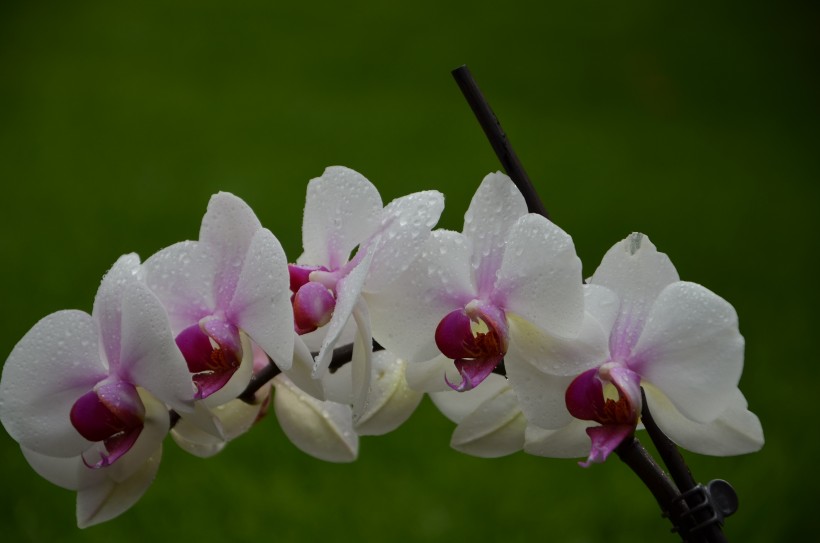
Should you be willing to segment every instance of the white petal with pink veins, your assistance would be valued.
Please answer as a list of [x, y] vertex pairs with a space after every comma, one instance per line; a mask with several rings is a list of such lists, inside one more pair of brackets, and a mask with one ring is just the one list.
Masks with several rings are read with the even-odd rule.
[[518, 219], [528, 213], [525, 200], [510, 178], [499, 172], [486, 175], [473, 197], [465, 215], [463, 233], [473, 244], [472, 265], [475, 273], [477, 292], [488, 295], [495, 282], [497, 273], [500, 267], [510, 229]]
[[217, 304], [224, 308], [229, 303], [236, 287], [242, 262], [245, 258], [253, 236], [262, 226], [251, 208], [241, 199], [231, 193], [221, 192], [211, 197], [200, 227], [199, 243], [207, 247], [215, 263], [213, 281]]
[[304, 252], [298, 261], [316, 265], [325, 266], [332, 270], [338, 268], [348, 261], [351, 251], [378, 228], [382, 205], [382, 201], [377, 189], [362, 175], [350, 169], [338, 165], [326, 169], [322, 176], [311, 180], [308, 185], [302, 230]]
[[186, 363], [173, 338], [167, 316], [160, 302], [147, 286], [141, 283], [135, 283], [127, 286], [122, 294], [121, 374], [125, 376], [127, 381], [141, 386], [151, 392], [156, 397], [181, 413], [190, 412], [193, 408], [193, 399], [195, 391]]
[[659, 252], [647, 237], [639, 233], [634, 233], [625, 239], [615, 244], [606, 254], [589, 282], [611, 289], [618, 295], [621, 301], [620, 315], [613, 329], [612, 336], [612, 354], [619, 357], [626, 356], [634, 346], [640, 335], [648, 313], [657, 297], [666, 286], [679, 280], [678, 274], [667, 255]]
[[71, 424], [69, 414], [75, 401], [108, 375], [108, 368], [100, 358], [97, 325], [91, 316], [81, 311], [65, 310], [51, 314], [39, 321], [20, 341], [12, 351], [4, 366], [0, 388], [0, 418], [8, 433], [21, 445], [38, 453], [53, 456], [77, 456], [91, 444], [82, 437]]
[[463, 235], [452, 231], [437, 230], [429, 237], [420, 254], [412, 263], [396, 284], [380, 293], [364, 293], [371, 314], [374, 337], [387, 349], [411, 363], [422, 362], [433, 358], [439, 354], [434, 337], [439, 321], [452, 310], [465, 305], [476, 296], [475, 288], [471, 281], [472, 273], [470, 262], [471, 244]]
[[272, 358], [280, 369], [288, 369], [291, 364], [293, 352], [293, 315], [290, 303], [289, 280], [286, 257], [277, 239], [266, 229], [260, 228], [253, 235], [248, 249], [243, 261], [236, 289], [226, 315]]
[[739, 332], [736, 312], [729, 303], [702, 286], [687, 282], [678, 282], [670, 285], [661, 292], [647, 317], [646, 324], [629, 363], [645, 380], [661, 389], [682, 414], [694, 422], [707, 423], [717, 418], [729, 405], [732, 391], [737, 388], [743, 366], [744, 339]]
[[495, 286], [492, 302], [504, 308], [507, 313], [519, 315], [550, 334], [568, 337], [574, 336], [580, 329], [584, 314], [584, 300], [580, 260], [576, 255], [574, 245], [569, 235], [543, 217], [532, 213], [520, 218], [510, 230], [509, 237]]
[[332, 318], [328, 324], [326, 334], [320, 351], [315, 360], [313, 371], [313, 377], [318, 378], [326, 371], [331, 361], [334, 348], [348, 321], [352, 315], [355, 307], [359, 301], [361, 292], [367, 278], [368, 272], [373, 259], [373, 253], [368, 252], [354, 268], [344, 277], [338, 281], [336, 289], [337, 301]]
[[406, 270], [421, 250], [430, 233], [431, 228], [437, 223], [444, 206], [444, 199], [442, 194], [436, 191], [425, 191], [408, 195], [391, 202], [382, 212], [382, 222], [378, 230], [378, 235], [367, 245], [369, 250], [374, 251], [374, 259], [365, 287], [366, 291], [377, 292], [386, 288], [395, 283], [398, 276]]
[[121, 357], [122, 307], [123, 292], [129, 286], [139, 281], [137, 275], [140, 269], [139, 257], [134, 253], [121, 256], [104, 276], [96, 294], [92, 314], [99, 326], [99, 335], [108, 364], [113, 374], [118, 371]]
[[146, 284], [159, 297], [168, 313], [170, 323], [174, 333], [178, 333], [191, 324], [212, 313], [216, 306], [214, 282], [216, 263], [213, 257], [214, 252], [194, 241], [184, 241], [170, 246], [157, 252], [145, 261], [143, 268]]

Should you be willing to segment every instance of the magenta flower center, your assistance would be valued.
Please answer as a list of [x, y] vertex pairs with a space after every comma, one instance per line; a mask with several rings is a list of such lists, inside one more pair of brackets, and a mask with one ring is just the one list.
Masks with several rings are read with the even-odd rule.
[[207, 317], [183, 330], [175, 340], [185, 359], [197, 390], [195, 399], [201, 400], [213, 394], [222, 388], [239, 368], [243, 357], [243, 351], [238, 329], [232, 324], [215, 317]]
[[482, 382], [502, 361], [508, 347], [508, 332], [505, 312], [495, 306], [474, 300], [461, 309], [454, 310], [444, 317], [436, 329], [435, 340], [440, 351], [446, 356], [453, 359], [462, 379], [460, 384], [447, 383], [452, 388], [458, 391], [470, 390]]
[[100, 454], [100, 459], [92, 463], [83, 458], [83, 462], [90, 468], [101, 468], [112, 464], [129, 450], [136, 441], [144, 426], [145, 409], [135, 387], [129, 383], [119, 382], [99, 384], [91, 391], [80, 397], [74, 404], [70, 412], [70, 420], [75, 429], [86, 439], [93, 442], [102, 442], [106, 452]]
[[294, 293], [291, 299], [294, 315], [294, 327], [297, 334], [302, 335], [314, 331], [328, 323], [332, 317], [336, 302], [335, 286], [336, 276], [324, 267], [289, 264], [290, 282], [290, 290]]
[[588, 428], [586, 432], [590, 437], [592, 443], [590, 455], [586, 463], [580, 464], [586, 467], [593, 462], [603, 462], [620, 443], [633, 433], [638, 421], [641, 407], [640, 376], [624, 365], [613, 362], [608, 362], [597, 368], [587, 370], [574, 379], [565, 393], [566, 405], [571, 415], [582, 420], [598, 422], [601, 426]]

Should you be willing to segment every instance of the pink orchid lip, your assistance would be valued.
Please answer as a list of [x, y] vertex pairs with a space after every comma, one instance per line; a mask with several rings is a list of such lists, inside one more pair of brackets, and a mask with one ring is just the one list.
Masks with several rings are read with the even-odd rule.
[[193, 381], [197, 388], [195, 399], [199, 400], [204, 399], [221, 389], [239, 368], [243, 355], [242, 347], [238, 329], [232, 324], [215, 317], [207, 317], [183, 330], [176, 338], [176, 342], [184, 357], [190, 371], [193, 375]]
[[295, 264], [288, 264], [288, 268], [290, 280], [290, 290], [294, 293], [298, 292], [300, 288], [310, 281], [310, 276], [313, 271], [329, 271], [326, 267], [322, 266], [299, 265]]
[[83, 457], [82, 459], [86, 466], [93, 469], [109, 466], [131, 449], [144, 427], [145, 408], [133, 384], [120, 381], [98, 384], [93, 390], [80, 397], [74, 404], [70, 412], [70, 420], [75, 429], [86, 439], [93, 442], [102, 442], [108, 454], [100, 453], [100, 460], [94, 463], [89, 462]]
[[[641, 407], [640, 384], [640, 376], [624, 365], [613, 362], [608, 362], [597, 368], [593, 368], [582, 373], [573, 380], [565, 394], [566, 406], [571, 415], [578, 419], [598, 422], [602, 426], [589, 428], [587, 432], [592, 442], [591, 452], [587, 461], [579, 464], [584, 467], [602, 462], [612, 453], [623, 440], [633, 433], [637, 424]], [[604, 388], [606, 384], [612, 384], [617, 392], [617, 398], [606, 397]]]
[[310, 281], [301, 286], [292, 299], [295, 331], [300, 335], [311, 332], [328, 323], [332, 316], [335, 308], [336, 300], [332, 292], [318, 282]]
[[472, 389], [488, 377], [503, 359], [508, 345], [508, 331], [505, 312], [494, 305], [485, 303], [478, 300], [474, 300], [461, 309], [454, 310], [444, 317], [436, 329], [435, 338], [437, 346], [443, 355], [453, 359], [463, 381], [458, 384], [446, 383], [456, 391], [464, 391]]
[[586, 432], [591, 441], [591, 449], [588, 459], [578, 463], [582, 467], [588, 467], [595, 463], [603, 463], [614, 450], [626, 439], [634, 432], [635, 427], [628, 424], [617, 424], [615, 425], [607, 425], [587, 428]]

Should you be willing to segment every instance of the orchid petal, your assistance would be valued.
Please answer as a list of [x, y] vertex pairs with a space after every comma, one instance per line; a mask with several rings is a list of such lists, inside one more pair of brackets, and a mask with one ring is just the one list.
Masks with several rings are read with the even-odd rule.
[[358, 423], [359, 418], [367, 408], [366, 403], [370, 392], [373, 364], [372, 336], [370, 326], [370, 320], [366, 304], [360, 299], [354, 308], [353, 316], [357, 326], [357, 334], [354, 340], [351, 362], [352, 374], [353, 413], [354, 423]]
[[210, 458], [223, 450], [228, 441], [219, 438], [209, 433], [203, 431], [197, 426], [184, 418], [182, 418], [171, 431], [171, 435], [174, 441], [181, 449], [190, 454], [202, 458]]
[[443, 317], [452, 310], [464, 306], [475, 297], [475, 289], [471, 282], [472, 272], [470, 262], [471, 246], [468, 239], [457, 232], [437, 230], [429, 237], [422, 251], [402, 276], [402, 280], [381, 293], [364, 293], [372, 317], [373, 333], [380, 344], [401, 358], [411, 363], [422, 362], [436, 357], [439, 353], [434, 341], [436, 327]]
[[359, 435], [383, 435], [395, 429], [407, 420], [419, 404], [424, 393], [411, 390], [407, 385], [405, 377], [405, 371], [407, 364], [388, 351], [373, 352], [373, 374], [371, 378], [372, 385], [363, 411], [356, 421], [355, 428]]
[[290, 368], [293, 352], [293, 316], [289, 296], [289, 278], [286, 256], [277, 239], [266, 229], [259, 229], [253, 235], [243, 261], [235, 292], [226, 313], [228, 317], [271, 357], [280, 369]]
[[36, 473], [51, 483], [66, 489], [75, 491], [83, 487], [91, 486], [105, 482], [108, 478], [105, 469], [89, 469], [83, 462], [80, 456], [64, 457], [53, 457], [41, 454], [21, 446], [21, 450], [26, 460]]
[[79, 528], [85, 528], [115, 518], [127, 510], [139, 500], [154, 480], [160, 463], [161, 447], [156, 450], [155, 454], [142, 464], [138, 470], [130, 475], [127, 479], [117, 482], [109, 479], [101, 483], [78, 491], [77, 500], [77, 523]]
[[473, 244], [472, 266], [475, 271], [477, 292], [482, 295], [489, 295], [496, 280], [496, 275], [501, 267], [510, 229], [519, 218], [527, 214], [527, 206], [524, 198], [509, 177], [499, 172], [486, 175], [473, 197], [468, 210], [465, 215], [463, 233]]
[[572, 417], [567, 409], [564, 396], [567, 389], [575, 376], [557, 376], [544, 373], [540, 371], [524, 359], [518, 357], [516, 352], [511, 349], [505, 361], [505, 367], [510, 384], [516, 392], [523, 412], [530, 422], [545, 429], [559, 429], [569, 423]]
[[121, 337], [123, 326], [121, 321], [124, 290], [129, 286], [138, 281], [137, 274], [140, 268], [139, 257], [134, 253], [121, 256], [103, 278], [96, 294], [92, 314], [99, 326], [99, 335], [111, 373], [115, 373], [119, 370], [121, 353]]
[[631, 368], [666, 394], [682, 415], [695, 422], [706, 423], [713, 421], [727, 408], [731, 400], [731, 392], [737, 387], [743, 367], [744, 341], [738, 330], [737, 314], [730, 304], [704, 287], [693, 283], [679, 282], [670, 285], [661, 292], [647, 317], [647, 321], [629, 364]]
[[[224, 437], [220, 438], [212, 433], [204, 431], [187, 417], [182, 417], [171, 431], [171, 435], [179, 447], [193, 455], [204, 458], [210, 457], [221, 451], [229, 441], [248, 431], [257, 420], [265, 406], [267, 400], [263, 400], [253, 404], [249, 404], [242, 400], [236, 399], [211, 409], [210, 414], [217, 419], [215, 423], [224, 430]], [[256, 394], [266, 397], [270, 394], [271, 385], [268, 384]]]
[[480, 405], [492, 399], [504, 391], [509, 385], [504, 376], [493, 374], [487, 377], [480, 387], [464, 392], [456, 392], [449, 389], [442, 392], [430, 392], [430, 398], [439, 410], [449, 419], [457, 424], [461, 422], [478, 409]]
[[221, 307], [227, 306], [234, 294], [239, 278], [240, 268], [247, 255], [253, 236], [262, 226], [251, 208], [241, 199], [231, 193], [221, 192], [211, 197], [200, 227], [199, 242], [208, 248], [214, 261], [213, 285], [217, 305]]
[[[302, 340], [311, 353], [318, 353], [321, 349], [322, 345], [327, 334], [327, 325], [312, 332], [304, 334], [298, 335], [296, 339]], [[354, 319], [348, 319], [336, 341], [337, 346], [352, 344], [356, 334], [356, 328]], [[314, 364], [311, 361], [311, 366]]]
[[0, 418], [7, 432], [22, 446], [38, 453], [50, 456], [67, 457], [78, 455], [90, 445], [71, 425], [69, 414], [74, 402], [108, 374], [108, 368], [100, 359], [97, 325], [91, 316], [81, 311], [67, 310], [54, 313], [42, 319], [29, 330], [12, 351], [4, 366], [0, 386]]
[[278, 375], [273, 382], [276, 390], [274, 398], [274, 409], [283, 431], [294, 445], [304, 452], [320, 459], [331, 462], [352, 462], [358, 455], [358, 436], [353, 429], [352, 409], [347, 405], [317, 400], [301, 391], [283, 375]]
[[354, 401], [354, 395], [353, 391], [354, 387], [353, 370], [352, 360], [351, 363], [347, 363], [324, 374], [323, 378], [313, 381], [322, 383], [324, 387], [325, 395], [324, 399], [332, 402], [352, 405]]
[[757, 451], [763, 446], [764, 438], [761, 424], [757, 416], [748, 410], [746, 399], [737, 388], [729, 392], [730, 400], [729, 405], [718, 418], [708, 424], [699, 424], [684, 417], [661, 391], [645, 383], [644, 388], [651, 413], [657, 424], [675, 443], [688, 450], [701, 454], [717, 456], [726, 456], [744, 454]]
[[510, 313], [516, 314], [531, 322], [536, 326], [554, 335], [569, 337], [576, 335], [582, 325], [584, 314], [584, 300], [580, 259], [576, 256], [573, 242], [569, 235], [543, 217], [532, 213], [520, 218], [509, 231], [507, 244], [498, 274], [492, 301]]
[[327, 325], [327, 331], [320, 351], [315, 360], [313, 371], [313, 377], [318, 378], [326, 371], [331, 361], [333, 350], [340, 336], [360, 299], [360, 295], [373, 259], [373, 252], [367, 252], [360, 262], [344, 277], [337, 282], [337, 301], [331, 321]]
[[526, 429], [524, 449], [526, 453], [538, 456], [556, 458], [578, 458], [588, 456], [591, 448], [590, 439], [586, 432], [586, 428], [593, 427], [596, 423], [589, 421], [582, 421], [578, 419], [574, 419], [563, 427], [555, 430], [547, 430], [530, 424]]
[[193, 410], [194, 389], [186, 363], [173, 338], [166, 313], [157, 297], [144, 284], [136, 282], [127, 286], [122, 295], [122, 330], [120, 359], [121, 365], [120, 371], [126, 376], [128, 381], [146, 389], [159, 399], [181, 413]]
[[455, 449], [470, 455], [486, 458], [494, 458], [509, 455], [522, 449], [527, 422], [520, 409], [515, 392], [507, 385], [497, 394], [480, 404], [477, 409], [465, 417], [455, 430], [451, 439], [451, 446]]
[[293, 365], [287, 370], [283, 372], [299, 389], [308, 394], [321, 401], [332, 398], [326, 397], [325, 382], [323, 379], [315, 379], [311, 376], [314, 364], [314, 359], [304, 342], [302, 336], [296, 336], [294, 344]]
[[227, 441], [227, 436], [219, 418], [214, 415], [211, 409], [207, 408], [202, 401], [195, 403], [195, 408], [193, 412], [182, 415], [180, 419], [174, 427], [174, 431], [182, 425], [184, 433], [190, 428], [192, 434], [199, 435], [199, 431], [213, 437], [213, 440], [203, 438], [202, 442], [223, 442]]
[[156, 253], [145, 261], [143, 267], [146, 283], [162, 302], [167, 313], [172, 330], [176, 333], [212, 313], [216, 306], [214, 279], [216, 271], [216, 263], [208, 247], [193, 241], [185, 241], [170, 246]]
[[615, 244], [606, 254], [589, 283], [605, 286], [615, 292], [621, 300], [620, 315], [612, 330], [611, 343], [612, 356], [620, 358], [627, 356], [637, 341], [654, 300], [666, 286], [679, 280], [677, 272], [666, 254], [660, 253], [647, 237], [639, 233], [634, 233], [625, 239]]
[[571, 376], [600, 365], [608, 359], [608, 340], [610, 317], [618, 306], [614, 294], [602, 287], [588, 286], [584, 288], [587, 309], [581, 328], [574, 338], [564, 338], [551, 335], [516, 315], [509, 315], [510, 351], [515, 351], [517, 356], [524, 359], [531, 365], [543, 372], [561, 376]]
[[335, 166], [326, 169], [321, 177], [311, 180], [308, 185], [302, 229], [304, 252], [298, 261], [335, 269], [347, 262], [351, 251], [377, 228], [382, 210], [382, 201], [377, 189], [362, 175], [345, 167]]
[[422, 249], [431, 229], [439, 219], [444, 206], [444, 196], [436, 191], [425, 191], [408, 195], [393, 201], [383, 210], [379, 234], [368, 249], [374, 252], [374, 260], [364, 289], [370, 292], [377, 292], [388, 287], [391, 283], [395, 283], [397, 277], [406, 270]]
[[667, 285], [680, 280], [678, 273], [666, 254], [657, 251], [656, 247], [644, 234], [634, 233], [609, 249], [603, 258], [601, 263], [589, 281], [589, 283], [605, 286], [618, 294], [625, 304], [644, 307], [643, 314], [647, 311], [654, 300]]
[[[408, 363], [405, 377], [410, 388], [414, 390], [425, 392], [435, 392], [452, 391], [447, 382], [454, 382], [458, 380], [460, 375], [452, 360], [440, 354], [438, 357], [425, 362]], [[493, 377], [489, 375], [488, 379]], [[487, 385], [482, 385], [482, 388]]]

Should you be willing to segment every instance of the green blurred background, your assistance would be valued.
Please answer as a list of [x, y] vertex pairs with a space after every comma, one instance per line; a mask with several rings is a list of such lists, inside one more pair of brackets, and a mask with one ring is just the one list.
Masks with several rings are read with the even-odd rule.
[[[698, 479], [726, 478], [739, 492], [742, 506], [725, 530], [732, 541], [804, 541], [817, 499], [797, 494], [817, 491], [816, 352], [809, 342], [817, 333], [815, 267], [818, 190], [818, 66], [820, 11], [810, 2], [436, 2], [171, 2], [113, 3], [14, 1], [0, 2], [0, 178], [4, 194], [0, 225], [1, 350], [3, 358], [37, 319], [62, 308], [90, 309], [100, 277], [121, 253], [137, 251], [143, 258], [181, 239], [195, 239], [209, 195], [221, 189], [242, 196], [282, 242], [291, 260], [298, 256], [305, 184], [329, 165], [340, 164], [359, 170], [378, 186], [385, 201], [413, 191], [436, 187], [448, 197], [441, 226], [458, 229], [472, 193], [483, 176], [500, 167], [448, 72], [468, 62], [557, 223], [571, 233], [589, 275], [608, 247], [634, 230], [645, 232], [673, 260], [684, 279], [703, 283], [737, 308], [748, 347], [741, 387], [764, 425], [767, 442], [761, 453], [731, 459], [686, 455]], [[50, 485], [29, 469], [14, 441], [0, 431], [0, 523], [3, 541], [318, 541], [676, 541], [648, 493], [617, 459], [584, 471], [572, 462], [516, 455], [498, 460], [473, 459], [448, 449], [451, 425], [426, 401], [412, 419], [392, 435], [363, 439], [357, 463], [336, 466], [308, 458], [286, 440], [272, 416], [213, 460], [193, 459], [168, 441], [157, 481], [135, 508], [114, 521], [83, 531], [74, 528], [74, 494]]]

